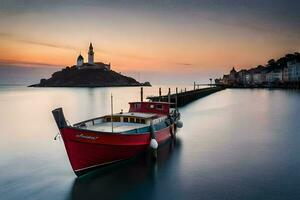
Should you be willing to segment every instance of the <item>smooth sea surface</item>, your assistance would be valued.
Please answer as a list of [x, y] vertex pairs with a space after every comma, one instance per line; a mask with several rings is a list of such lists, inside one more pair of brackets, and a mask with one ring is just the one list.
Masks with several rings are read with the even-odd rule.
[[[136, 101], [140, 100], [138, 87], [108, 88], [29, 88], [21, 86], [0, 86], [0, 200], [16, 200], [53, 199], [57, 200], [72, 199], [167, 199], [240, 200], [244, 199], [267, 200], [295, 200], [300, 199], [300, 92], [291, 90], [243, 89], [227, 89], [195, 101], [180, 109], [184, 127], [178, 132], [176, 141], [164, 145], [158, 152], [158, 160], [155, 162], [145, 156], [102, 170], [98, 170], [86, 176], [77, 179], [73, 173], [64, 148], [63, 141], [54, 139], [58, 131], [51, 113], [52, 108], [63, 107], [66, 118], [71, 124], [87, 119], [110, 113], [110, 94], [114, 95], [114, 111], [118, 112], [122, 109], [128, 111], [128, 101]], [[158, 86], [145, 88], [145, 96], [158, 94]], [[167, 93], [167, 86], [164, 86], [163, 93]]]

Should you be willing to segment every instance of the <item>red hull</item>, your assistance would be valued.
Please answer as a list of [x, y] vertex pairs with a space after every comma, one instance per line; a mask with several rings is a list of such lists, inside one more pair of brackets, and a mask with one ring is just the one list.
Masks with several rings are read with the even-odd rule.
[[[97, 167], [108, 164], [127, 159], [134, 157], [140, 154], [148, 149], [151, 138], [150, 133], [138, 134], [112, 134], [102, 133], [68, 127], [61, 129], [61, 133], [70, 162], [73, 169], [76, 174], [79, 174], [83, 172], [92, 168]], [[155, 133], [158, 144], [160, 144], [164, 142], [171, 137], [171, 126], [160, 130]]]

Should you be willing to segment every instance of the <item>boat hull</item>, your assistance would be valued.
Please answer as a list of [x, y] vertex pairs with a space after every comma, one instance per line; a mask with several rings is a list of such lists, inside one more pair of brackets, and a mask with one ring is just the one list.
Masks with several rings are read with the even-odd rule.
[[[61, 129], [61, 133], [69, 159], [72, 167], [76, 175], [81, 175], [95, 168], [112, 164], [117, 162], [135, 157], [149, 149], [149, 145], [151, 138], [150, 133], [134, 134], [130, 134], [104, 133], [92, 131], [70, 127], [65, 128]], [[174, 125], [172, 125], [155, 132], [157, 142], [160, 145], [170, 138], [171, 138]]]

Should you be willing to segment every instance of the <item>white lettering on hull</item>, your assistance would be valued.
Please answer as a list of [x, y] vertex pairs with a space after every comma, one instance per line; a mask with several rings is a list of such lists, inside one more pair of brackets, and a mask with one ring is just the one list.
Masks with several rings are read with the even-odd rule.
[[86, 139], [95, 140], [99, 137], [94, 136], [90, 136], [82, 134], [78, 134], [80, 135], [76, 135], [76, 137]]

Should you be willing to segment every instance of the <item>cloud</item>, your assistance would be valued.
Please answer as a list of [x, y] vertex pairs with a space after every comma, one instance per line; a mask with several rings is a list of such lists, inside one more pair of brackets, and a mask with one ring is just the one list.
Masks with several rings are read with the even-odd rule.
[[48, 47], [55, 48], [74, 50], [76, 50], [76, 48], [72, 46], [56, 44], [47, 43], [47, 42], [34, 41], [29, 39], [23, 38], [14, 34], [6, 32], [0, 32], [0, 37], [4, 37], [14, 41], [16, 41], [24, 43], [36, 45]]
[[38, 67], [44, 66], [51, 67], [62, 67], [60, 66], [55, 65], [51, 64], [38, 62], [19, 61], [15, 60], [0, 59], [0, 66], [20, 66], [27, 67], [25, 66]]
[[35, 41], [28, 40], [22, 39], [18, 39], [18, 41], [30, 44], [38, 45], [43, 46], [55, 48], [65, 49], [76, 50], [76, 48], [71, 46], [64, 45], [52, 44], [43, 42]]
[[186, 67], [190, 66], [194, 66], [193, 65], [192, 63], [186, 63], [176, 62], [178, 63], [174, 63], [174, 64], [182, 66], [188, 66]]

